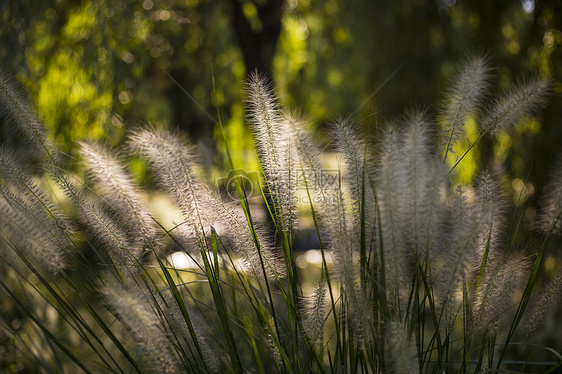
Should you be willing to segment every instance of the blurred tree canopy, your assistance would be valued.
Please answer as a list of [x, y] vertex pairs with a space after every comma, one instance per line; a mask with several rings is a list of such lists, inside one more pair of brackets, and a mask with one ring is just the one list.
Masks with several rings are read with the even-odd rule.
[[[409, 105], [438, 106], [456, 65], [469, 54], [485, 53], [497, 68], [495, 90], [500, 90], [523, 75], [538, 74], [553, 80], [554, 93], [540, 121], [528, 119], [521, 124], [520, 135], [500, 138], [496, 143], [486, 138], [471, 159], [506, 171], [521, 181], [528, 176], [539, 186], [544, 184], [546, 170], [560, 149], [562, 112], [561, 82], [562, 72], [562, 3], [557, 0], [499, 0], [495, 1], [441, 0], [348, 1], [328, 0], [151, 0], [53, 1], [3, 0], [0, 4], [0, 63], [24, 84], [44, 121], [68, 151], [76, 140], [104, 138], [109, 144], [120, 145], [125, 132], [141, 123], [177, 128], [203, 144], [216, 165], [222, 166], [220, 133], [215, 122], [219, 112], [232, 140], [231, 145], [236, 164], [247, 167], [253, 158], [252, 143], [243, 115], [243, 81], [247, 73], [256, 69], [270, 73], [282, 102], [291, 107], [299, 107], [321, 129], [338, 116], [356, 112], [357, 121], [374, 137], [380, 124], [397, 116]], [[9, 145], [16, 141], [9, 127], [3, 125], [0, 140]], [[377, 87], [381, 88], [370, 100], [364, 101]]]

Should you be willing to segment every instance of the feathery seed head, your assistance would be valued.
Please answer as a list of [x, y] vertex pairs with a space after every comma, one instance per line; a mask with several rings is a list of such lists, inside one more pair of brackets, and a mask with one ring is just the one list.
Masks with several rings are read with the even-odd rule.
[[[338, 234], [347, 235], [340, 231], [343, 214], [349, 214], [342, 199], [342, 194], [341, 187], [338, 180], [332, 180], [331, 183], [323, 183], [323, 167], [319, 157], [322, 152], [313, 140], [311, 129], [307, 127], [306, 119], [295, 113], [285, 112], [283, 116], [289, 128], [292, 139], [296, 149], [298, 171], [303, 173], [301, 178], [306, 179], [306, 188], [311, 195], [312, 199], [312, 203], [318, 223], [319, 229], [322, 241], [328, 245], [332, 245], [339, 240], [335, 238]], [[302, 181], [304, 186], [304, 180], [299, 180], [299, 184]], [[352, 246], [357, 249], [357, 244]], [[348, 218], [350, 223], [352, 218]]]
[[444, 132], [441, 140], [442, 144], [442, 150], [445, 154], [445, 159], [448, 153], [452, 152], [454, 145], [461, 137], [467, 117], [477, 111], [481, 103], [486, 90], [489, 85], [490, 73], [491, 69], [485, 56], [475, 56], [468, 59], [466, 63], [461, 66], [454, 79], [451, 87], [448, 91], [441, 109], [440, 119], [444, 124]]
[[462, 288], [462, 283], [466, 278], [467, 265], [474, 246], [474, 238], [477, 234], [479, 226], [477, 216], [467, 196], [467, 189], [461, 186], [456, 186], [452, 194], [449, 213], [450, 217], [444, 231], [446, 235], [441, 239], [445, 242], [439, 249], [431, 254], [429, 262], [437, 307], [442, 317], [440, 321], [446, 330], [452, 328], [457, 316], [459, 306], [457, 300], [458, 293]]
[[562, 234], [562, 159], [559, 160], [551, 176], [550, 182], [545, 186], [543, 198], [540, 211], [537, 218], [537, 225], [544, 233], [551, 232], [558, 235]]
[[60, 231], [57, 236], [65, 236], [63, 234], [73, 230], [70, 220], [56, 208], [51, 200], [45, 193], [32, 177], [29, 165], [22, 163], [16, 158], [14, 153], [4, 148], [0, 148], [0, 177], [4, 178], [4, 183], [12, 185], [19, 195], [29, 203], [30, 213], [49, 221], [57, 227], [56, 230]]
[[53, 170], [53, 175], [59, 185], [78, 208], [81, 213], [85, 231], [102, 244], [119, 266], [120, 265], [133, 266], [138, 264], [138, 261], [144, 252], [142, 248], [136, 247], [123, 228], [118, 222], [118, 217], [104, 209], [100, 204], [90, 202], [78, 189], [67, 176], [56, 170]]
[[411, 260], [411, 251], [406, 245], [402, 223], [403, 215], [402, 202], [404, 198], [405, 190], [403, 183], [406, 171], [403, 167], [402, 160], [402, 134], [393, 126], [389, 126], [386, 130], [381, 141], [381, 150], [378, 162], [378, 170], [376, 182], [377, 190], [377, 200], [380, 213], [381, 240], [384, 253], [385, 264], [386, 285], [389, 302], [392, 308], [401, 311], [402, 296], [400, 290], [407, 289], [406, 278]]
[[335, 278], [340, 280], [345, 296], [346, 303], [348, 304], [349, 320], [357, 334], [357, 339], [368, 344], [373, 341], [374, 337], [369, 329], [365, 329], [365, 326], [371, 326], [371, 319], [369, 299], [363, 296], [364, 290], [360, 288], [358, 284], [359, 274], [359, 263], [356, 255], [357, 251], [352, 250], [357, 247], [357, 223], [349, 217], [349, 213], [340, 188], [337, 193], [333, 202], [329, 207], [328, 219], [321, 221], [323, 228], [328, 229], [330, 234], [328, 246], [331, 250], [334, 261]]
[[200, 219], [208, 223], [209, 218], [203, 217], [206, 213], [206, 194], [205, 187], [197, 174], [197, 160], [194, 155], [186, 140], [180, 138], [176, 135], [166, 131], [142, 129], [132, 134], [129, 139], [129, 146], [131, 150], [147, 160], [151, 169], [155, 174], [159, 185], [168, 192], [180, 209], [189, 224], [201, 225]]
[[256, 134], [260, 139], [260, 135], [273, 135], [278, 135], [281, 118], [276, 97], [274, 93], [270, 79], [260, 74], [256, 71], [250, 75], [246, 84], [247, 104], [247, 115], [251, 125], [255, 127]]
[[388, 326], [386, 328], [386, 338], [388, 346], [384, 348], [388, 355], [389, 372], [398, 374], [399, 373], [419, 373], [419, 368], [416, 350], [416, 346], [413, 338], [402, 322], [396, 321], [390, 321]]
[[404, 134], [404, 153], [409, 155], [406, 157], [419, 157], [423, 161], [427, 160], [431, 153], [431, 132], [432, 130], [430, 120], [424, 110], [418, 109], [414, 109], [407, 112], [404, 117], [404, 120], [406, 127]]
[[157, 372], [162, 373], [177, 373], [177, 364], [178, 360], [174, 353], [175, 351], [168, 336], [164, 332], [164, 326], [160, 325], [160, 320], [158, 316], [150, 305], [151, 298], [142, 290], [133, 284], [129, 289], [117, 284], [104, 290], [104, 294], [106, 301], [113, 310], [118, 319], [126, 326], [128, 330], [139, 344], [144, 346], [143, 352], [146, 356], [148, 364]]
[[0, 235], [18, 255], [22, 256], [47, 274], [54, 276], [64, 270], [68, 265], [66, 250], [68, 246], [63, 237], [57, 237], [57, 226], [50, 222], [48, 218], [42, 217], [34, 214], [34, 208], [27, 202], [9, 191], [0, 189], [0, 224], [2, 228]]
[[399, 182], [402, 186], [400, 219], [403, 223], [403, 231], [411, 246], [419, 254], [435, 248], [440, 227], [443, 221], [444, 206], [443, 191], [445, 187], [445, 170], [442, 162], [432, 154], [430, 138], [430, 122], [422, 111], [413, 111], [406, 118], [407, 126], [403, 135], [403, 151], [400, 155], [399, 160], [400, 166], [397, 167], [404, 172], [396, 175], [403, 180]]
[[489, 107], [479, 125], [481, 133], [490, 132], [493, 136], [501, 132], [511, 132], [517, 124], [520, 118], [526, 115], [531, 115], [535, 111], [541, 108], [546, 104], [550, 86], [549, 81], [539, 78], [535, 78], [526, 81], [517, 83], [511, 86], [500, 98], [493, 107]]
[[280, 170], [284, 170], [286, 162], [284, 148], [289, 142], [286, 135], [282, 130], [282, 118], [279, 112], [277, 101], [272, 89], [270, 81], [256, 72], [249, 76], [249, 80], [246, 84], [246, 92], [247, 96], [246, 105], [247, 117], [253, 130], [261, 162], [265, 172], [274, 172]]
[[351, 238], [355, 240], [351, 248], [358, 250], [361, 245], [367, 248], [374, 244], [375, 232], [376, 209], [374, 192], [375, 180], [374, 171], [368, 166], [372, 165], [372, 158], [363, 140], [363, 137], [350, 118], [337, 122], [334, 126], [333, 133], [336, 140], [336, 146], [344, 161], [344, 176], [343, 180], [350, 192], [352, 220], [354, 233]]
[[[220, 369], [219, 354], [210, 345], [206, 338], [207, 333], [205, 329], [206, 324], [202, 316], [197, 313], [197, 310], [185, 305], [193, 329], [191, 332], [177, 302], [170, 293], [165, 293], [159, 303], [160, 310], [163, 310], [166, 323], [169, 329], [168, 335], [175, 335], [179, 341], [183, 352], [197, 352], [195, 345], [195, 340], [203, 355], [204, 365], [210, 369], [212, 373], [219, 373]], [[196, 362], [200, 362], [201, 357], [192, 357]]]
[[501, 192], [499, 184], [490, 173], [483, 173], [478, 177], [476, 189], [476, 205], [478, 221], [478, 230], [476, 251], [473, 265], [476, 272], [480, 267], [487, 248], [488, 252], [486, 261], [493, 261], [497, 255], [497, 252], [501, 245], [501, 232], [504, 224], [505, 216], [505, 199]]
[[327, 292], [325, 283], [320, 282], [310, 294], [304, 296], [304, 312], [305, 314], [303, 322], [305, 332], [313, 344], [322, 344], [322, 337], [326, 314], [326, 310]]
[[[361, 136], [357, 128], [353, 124], [350, 118], [335, 123], [333, 131], [334, 136], [337, 142], [336, 145], [338, 150], [344, 159], [349, 176], [349, 182], [352, 195], [357, 199], [359, 198], [364, 182], [368, 177], [367, 172], [365, 168], [368, 163], [364, 156], [366, 152], [365, 145]], [[364, 184], [368, 184], [368, 181]]]
[[485, 333], [491, 336], [495, 336], [501, 332], [512, 319], [518, 301], [513, 299], [517, 290], [521, 290], [524, 285], [528, 275], [528, 269], [530, 265], [529, 259], [521, 251], [512, 255], [502, 263], [498, 261], [485, 274], [482, 285], [475, 298], [474, 305], [475, 316], [473, 322], [473, 328], [476, 333]]
[[108, 149], [98, 144], [88, 143], [80, 143], [80, 151], [86, 171], [86, 176], [92, 180], [102, 197], [119, 215], [120, 222], [131, 232], [130, 238], [135, 241], [135, 245], [140, 247], [135, 253], [136, 258], [153, 245], [156, 239], [157, 230], [153, 221], [151, 214], [142, 202], [142, 197], [132, 179], [118, 159], [110, 153]]
[[105, 211], [97, 204], [86, 203], [79, 205], [85, 221], [87, 230], [98, 240], [102, 243], [118, 264], [123, 265], [132, 266], [136, 265], [143, 254], [142, 249], [134, 246], [127, 234], [117, 222], [115, 218]]
[[273, 205], [272, 210], [281, 229], [285, 231], [292, 231], [296, 223], [296, 206], [294, 197], [296, 192], [296, 154], [294, 140], [290, 136], [287, 122], [283, 120], [279, 111], [277, 100], [273, 92], [270, 82], [256, 72], [250, 76], [246, 84], [247, 100], [247, 117], [253, 130], [261, 164], [264, 173], [266, 188], [272, 199]]
[[544, 321], [549, 314], [556, 310], [562, 299], [562, 266], [547, 283], [542, 293], [532, 306], [526, 322], [525, 330], [528, 337], [533, 335]]
[[25, 139], [23, 143], [39, 156], [37, 160], [49, 159], [44, 157], [44, 153], [46, 152], [48, 145], [46, 129], [37, 117], [37, 115], [32, 109], [21, 89], [17, 86], [13, 80], [9, 78], [5, 71], [0, 70], [0, 117], [6, 117], [14, 123], [16, 129]]
[[335, 261], [335, 269], [345, 291], [345, 297], [348, 304], [349, 320], [357, 334], [357, 339], [363, 343], [370, 344], [374, 338], [371, 330], [364, 327], [371, 326], [370, 302], [368, 298], [364, 297], [364, 291], [358, 284], [360, 269], [356, 255], [362, 247], [367, 252], [374, 246], [375, 238], [375, 214], [376, 210], [373, 185], [375, 179], [365, 165], [369, 164], [366, 150], [358, 130], [349, 118], [338, 122], [334, 125], [333, 134], [336, 140], [336, 146], [343, 158], [345, 171], [343, 181], [349, 189], [350, 193], [351, 213], [348, 208], [349, 203], [344, 197], [341, 186], [333, 186], [334, 199], [326, 214], [332, 216], [324, 222], [330, 229], [330, 245]]
[[[11, 213], [6, 213], [6, 227], [13, 227], [9, 234], [15, 246], [39, 262], [38, 266], [48, 273], [55, 274], [67, 266], [66, 253], [71, 244], [68, 234], [74, 229], [69, 219], [55, 207], [51, 199], [30, 175], [28, 167], [17, 160], [14, 154], [4, 148], [0, 148], [0, 176], [3, 180], [3, 185], [0, 189], [0, 194], [7, 205], [5, 206]], [[21, 243], [24, 248], [19, 248]]]
[[284, 125], [293, 140], [292, 142], [296, 150], [296, 155], [299, 161], [297, 167], [301, 169], [320, 170], [322, 166], [321, 166], [319, 158], [321, 151], [315, 143], [308, 125], [308, 119], [297, 112], [284, 111], [282, 115]]
[[[256, 232], [260, 247], [259, 253], [251, 229], [243, 216], [232, 206], [211, 192], [200, 180], [197, 174], [197, 162], [189, 146], [175, 135], [165, 131], [143, 129], [134, 133], [130, 138], [129, 145], [132, 150], [148, 160], [151, 168], [154, 172], [160, 185], [169, 193], [180, 208], [186, 220], [186, 224], [180, 226], [179, 238], [187, 237], [189, 242], [194, 243], [194, 238], [200, 234], [205, 235], [209, 227], [221, 225], [229, 229], [223, 234], [233, 246], [236, 252], [251, 268], [254, 276], [263, 277], [260, 262], [261, 255], [269, 280], [281, 278], [285, 275], [279, 271], [278, 261], [263, 234], [258, 229]], [[185, 230], [192, 231], [186, 235], [181, 235]]]
[[232, 245], [237, 256], [241, 258], [251, 271], [252, 275], [259, 279], [264, 277], [262, 266], [262, 260], [264, 266], [267, 278], [270, 282], [286, 277], [284, 266], [279, 266], [284, 262], [274, 251], [273, 247], [268, 241], [264, 232], [258, 228], [253, 229], [256, 237], [253, 236], [252, 230], [242, 213], [226, 202], [219, 197], [211, 196], [214, 209], [217, 213], [215, 219], [230, 229], [224, 234]]

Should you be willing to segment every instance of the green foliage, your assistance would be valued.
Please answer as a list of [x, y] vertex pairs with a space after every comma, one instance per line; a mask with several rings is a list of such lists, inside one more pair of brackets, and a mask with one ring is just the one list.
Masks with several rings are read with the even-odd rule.
[[[465, 77], [472, 71], [478, 87], [485, 87], [489, 69], [473, 68], [484, 60], [477, 58], [462, 66], [447, 95], [445, 110], [436, 116], [444, 126], [426, 112], [412, 109], [399, 120], [386, 124], [375, 144], [368, 140], [350, 118], [337, 122], [330, 133], [339, 164], [325, 167], [324, 152], [319, 149], [302, 117], [281, 111], [268, 81], [256, 74], [247, 81], [249, 123], [255, 135], [263, 178], [262, 205], [254, 204], [243, 178], [233, 177], [234, 193], [227, 197], [208, 184], [188, 139], [157, 127], [144, 127], [130, 134], [126, 149], [119, 153], [102, 144], [80, 143], [81, 175], [66, 169], [63, 155], [40, 129], [40, 123], [13, 87], [0, 79], [3, 111], [18, 125], [29, 147], [42, 155], [37, 166], [4, 147], [0, 152], [0, 274], [2, 349], [8, 358], [1, 361], [3, 372], [23, 372], [39, 368], [47, 372], [153, 372], [157, 373], [194, 372], [479, 372], [483, 370], [521, 370], [529, 366], [559, 368], [559, 352], [546, 346], [549, 360], [536, 361], [530, 344], [517, 342], [539, 326], [547, 308], [553, 308], [561, 272], [536, 296], [550, 237], [559, 234], [562, 219], [560, 169], [549, 186], [538, 219], [536, 240], [516, 241], [518, 228], [506, 230], [508, 204], [496, 176], [481, 170], [475, 184], [456, 184], [457, 166], [485, 135], [512, 131], [514, 122], [543, 106], [550, 84], [539, 77], [508, 89], [483, 109], [485, 89], [475, 89]], [[148, 201], [150, 196], [128, 173], [125, 161], [133, 156], [145, 160], [174, 221], [157, 217]], [[317, 240], [313, 246], [319, 256], [318, 266], [303, 264], [296, 249], [298, 223], [305, 211], [311, 214]], [[477, 136], [461, 155], [454, 144], [462, 140], [472, 120]], [[220, 121], [228, 163], [234, 170], [228, 139]], [[261, 206], [267, 212], [271, 225], [257, 218]], [[516, 227], [521, 211], [514, 211], [511, 227]], [[178, 254], [194, 265], [178, 266]]]
[[[121, 144], [127, 129], [137, 126], [139, 121], [174, 123], [196, 136], [212, 137], [212, 132], [203, 113], [191, 103], [187, 105], [165, 73], [170, 73], [193, 93], [196, 99], [208, 110], [215, 109], [209, 82], [214, 66], [218, 80], [229, 83], [222, 85], [217, 100], [221, 111], [229, 110], [230, 104], [225, 98], [234, 98], [240, 102], [240, 83], [244, 78], [244, 67], [234, 41], [228, 31], [228, 20], [222, 8], [210, 1], [140, 1], [110, 0], [98, 2], [64, 0], [55, 2], [39, 3], [31, 1], [3, 4], [0, 12], [2, 23], [0, 30], [6, 49], [0, 52], [1, 65], [13, 70], [25, 84], [51, 133], [66, 151], [70, 150], [76, 141], [102, 139], [113, 145]], [[4, 142], [10, 142], [9, 133], [4, 133]]]
[[[1, 2], [0, 11], [0, 36], [3, 42], [0, 63], [18, 75], [18, 80], [24, 83], [50, 132], [66, 151], [73, 149], [75, 141], [104, 139], [113, 146], [123, 144], [126, 131], [145, 121], [183, 130], [215, 155], [204, 160], [220, 171], [227, 166], [220, 131], [201, 109], [213, 114], [216, 107], [225, 120], [224, 126], [232, 136], [231, 153], [237, 168], [255, 161], [251, 146], [251, 133], [244, 124], [240, 82], [256, 67], [247, 65], [247, 44], [255, 42], [264, 48], [249, 48], [254, 55], [275, 55], [264, 70], [272, 73], [281, 102], [290, 107], [296, 106], [312, 116], [317, 126], [326, 129], [333, 113], [352, 113], [374, 88], [383, 85], [384, 93], [370, 98], [357, 113], [360, 125], [369, 136], [377, 132], [378, 124], [402, 113], [404, 103], [415, 102], [436, 107], [447, 78], [454, 73], [454, 64], [468, 52], [482, 50], [495, 58], [499, 87], [506, 88], [518, 72], [529, 69], [554, 82], [554, 88], [559, 94], [562, 75], [560, 7], [557, 0], [503, 0], [492, 3], [441, 0], [377, 2], [250, 0], [106, 0], [97, 2], [62, 0], [43, 2], [21, 0]], [[502, 136], [502, 142], [481, 152], [478, 146], [466, 159], [463, 180], [471, 181], [477, 164], [501, 164], [515, 177], [524, 182], [529, 172], [533, 190], [540, 191], [546, 181], [546, 171], [562, 136], [557, 123], [562, 105], [558, 94], [544, 113], [542, 121], [521, 120], [518, 132]], [[250, 40], [238, 35], [233, 16], [238, 9], [253, 33]], [[170, 77], [190, 92], [202, 107], [185, 99]], [[9, 126], [3, 125], [0, 137], [4, 143], [14, 143], [14, 137]], [[278, 38], [267, 34], [268, 22], [282, 25]], [[271, 4], [281, 4], [282, 11], [268, 14], [265, 10]], [[214, 96], [210, 77], [214, 74], [218, 83]], [[536, 194], [522, 194], [535, 202]], [[262, 45], [258, 39], [269, 39], [268, 45]], [[392, 75], [392, 84], [383, 84]]]

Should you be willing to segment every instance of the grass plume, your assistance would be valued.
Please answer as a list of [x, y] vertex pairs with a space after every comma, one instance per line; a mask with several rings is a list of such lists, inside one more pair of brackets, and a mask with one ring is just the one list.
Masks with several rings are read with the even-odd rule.
[[[48, 161], [36, 168], [17, 151], [0, 148], [0, 262], [0, 291], [5, 300], [0, 307], [0, 328], [9, 338], [0, 341], [3, 352], [21, 352], [23, 371], [137, 373], [221, 372], [340, 373], [478, 372], [519, 368], [518, 357], [534, 355], [530, 346], [520, 344], [521, 355], [511, 358], [515, 337], [529, 339], [559, 295], [560, 269], [543, 288], [541, 271], [551, 267], [551, 243], [561, 231], [562, 211], [560, 165], [546, 188], [537, 220], [537, 236], [519, 238], [526, 220], [512, 222], [513, 232], [507, 233], [510, 207], [496, 176], [481, 170], [475, 182], [460, 186], [452, 172], [465, 155], [454, 155], [456, 164], [448, 170], [458, 140], [464, 137], [469, 118], [478, 124], [478, 138], [467, 146], [470, 153], [482, 137], [512, 131], [521, 117], [535, 112], [545, 102], [550, 83], [538, 78], [514, 85], [484, 109], [491, 69], [486, 58], [472, 57], [460, 68], [435, 116], [430, 110], [412, 109], [399, 119], [384, 124], [374, 141], [366, 137], [360, 124], [348, 116], [332, 126], [330, 146], [323, 149], [315, 142], [305, 117], [281, 109], [270, 82], [256, 72], [247, 81], [247, 119], [253, 132], [264, 179], [259, 191], [264, 198], [260, 207], [246, 199], [241, 185], [235, 181], [238, 200], [220, 195], [205, 178], [190, 141], [180, 134], [152, 127], [139, 128], [128, 135], [126, 153], [95, 143], [80, 143], [79, 151], [84, 177], [64, 169], [40, 122], [12, 86], [0, 77], [0, 107], [18, 126], [31, 148], [41, 147]], [[126, 168], [130, 158], [139, 156], [147, 165], [156, 184], [139, 186]], [[147, 197], [156, 193], [179, 218], [169, 227], [152, 212]], [[297, 223], [305, 227], [306, 241], [297, 235]], [[227, 151], [229, 136], [219, 121]], [[324, 175], [326, 159], [337, 160]], [[530, 311], [524, 332], [518, 327]], [[309, 204], [296, 204], [304, 194]], [[66, 200], [50, 187], [64, 191]], [[257, 209], [270, 216], [260, 219]], [[544, 292], [536, 298], [534, 287]]]
[[296, 185], [294, 144], [291, 144], [292, 140], [288, 135], [278, 105], [277, 100], [271, 88], [271, 84], [267, 79], [256, 72], [251, 74], [245, 88], [248, 96], [247, 117], [255, 136], [258, 153], [264, 173], [267, 194], [271, 197], [273, 206], [269, 207], [274, 211], [277, 224], [285, 231], [289, 232], [293, 229], [296, 222], [294, 196]]
[[449, 154], [453, 152], [454, 145], [461, 137], [468, 116], [476, 114], [480, 106], [489, 84], [490, 74], [491, 69], [486, 58], [481, 56], [473, 56], [466, 61], [459, 69], [446, 96], [441, 110], [442, 116], [441, 120], [444, 124], [444, 132], [442, 150], [444, 153], [444, 160], [446, 160]]

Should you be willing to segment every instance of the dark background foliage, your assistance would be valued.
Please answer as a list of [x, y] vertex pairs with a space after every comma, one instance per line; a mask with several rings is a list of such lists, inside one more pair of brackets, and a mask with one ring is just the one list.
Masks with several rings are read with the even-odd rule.
[[[120, 145], [126, 131], [144, 122], [156, 123], [186, 132], [203, 146], [212, 169], [222, 174], [225, 164], [219, 132], [214, 122], [219, 114], [233, 140], [233, 153], [237, 165], [247, 167], [254, 160], [250, 135], [244, 123], [242, 82], [248, 72], [258, 70], [270, 74], [283, 104], [302, 109], [320, 129], [327, 128], [332, 118], [355, 112], [357, 121], [374, 137], [380, 124], [397, 117], [410, 106], [438, 107], [457, 64], [470, 54], [486, 54], [495, 68], [494, 93], [523, 77], [537, 74], [553, 81], [553, 95], [538, 121], [524, 121], [517, 135], [498, 140], [484, 139], [473, 158], [465, 160], [466, 180], [471, 179], [469, 163], [479, 163], [521, 181], [532, 183], [529, 198], [533, 201], [541, 191], [562, 141], [562, 102], [560, 80], [562, 76], [562, 5], [556, 0], [503, 0], [495, 1], [415, 0], [382, 1], [240, 0], [107, 0], [98, 2], [61, 0], [41, 2], [4, 0], [0, 4], [0, 63], [25, 86], [45, 123], [67, 151], [73, 150], [76, 140], [103, 139], [110, 144]], [[9, 146], [18, 143], [7, 121], [2, 121], [1, 141]], [[381, 84], [381, 89], [356, 113], [356, 109]], [[195, 98], [190, 100], [179, 86]]]

